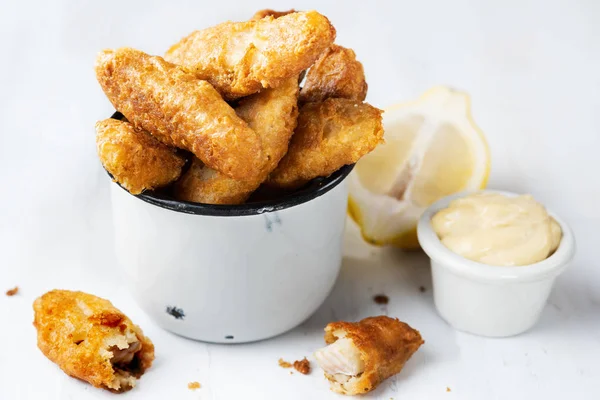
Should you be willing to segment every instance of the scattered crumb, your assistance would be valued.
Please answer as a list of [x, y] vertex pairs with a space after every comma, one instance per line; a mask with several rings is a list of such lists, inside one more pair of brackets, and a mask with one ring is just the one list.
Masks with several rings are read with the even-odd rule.
[[[302, 360], [294, 361], [294, 363], [293, 364], [286, 361], [280, 358], [278, 361], [280, 367], [285, 368], [291, 368], [292, 366], [299, 372], [306, 375], [306, 374], [310, 373], [310, 363], [305, 356]], [[290, 371], [290, 375], [294, 374], [292, 373], [294, 372]]]
[[196, 381], [188, 383], [188, 389], [193, 390], [200, 389], [201, 387], [200, 383]]
[[420, 292], [422, 293], [426, 292], [426, 288], [424, 286], [420, 286], [419, 289]]
[[388, 296], [387, 296], [383, 294], [378, 294], [373, 297], [374, 302], [378, 304], [383, 305], [388, 304], [389, 300]]
[[19, 288], [20, 287], [16, 286], [15, 287], [11, 289], [6, 291], [6, 296], [13, 296], [17, 294], [19, 290]]
[[296, 370], [301, 373], [305, 375], [310, 373], [310, 363], [305, 356], [302, 360], [296, 361], [295, 361], [293, 365]]
[[446, 389], [446, 392], [451, 392], [451, 390], [448, 386]]

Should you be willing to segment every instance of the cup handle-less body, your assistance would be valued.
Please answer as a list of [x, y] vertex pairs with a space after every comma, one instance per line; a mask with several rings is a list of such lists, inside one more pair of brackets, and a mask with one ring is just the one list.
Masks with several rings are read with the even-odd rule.
[[312, 314], [323, 302], [333, 287], [341, 264], [343, 232], [346, 218], [347, 182], [342, 182], [328, 192], [307, 202], [275, 212], [246, 216], [213, 216], [186, 214], [158, 207], [133, 196], [115, 184], [111, 185], [116, 252], [120, 264], [127, 274], [132, 293], [142, 308], [160, 326], [177, 334], [194, 339], [212, 342], [245, 342], [263, 339], [280, 334], [298, 325]]

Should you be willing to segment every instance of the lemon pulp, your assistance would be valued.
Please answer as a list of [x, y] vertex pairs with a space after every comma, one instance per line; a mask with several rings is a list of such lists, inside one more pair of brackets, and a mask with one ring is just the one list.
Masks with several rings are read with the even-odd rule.
[[415, 101], [391, 107], [384, 112], [385, 142], [358, 162], [350, 179], [349, 213], [361, 228], [362, 235], [368, 242], [380, 245], [391, 244], [405, 249], [419, 247], [416, 235], [416, 222], [425, 208], [440, 198], [460, 191], [482, 189], [487, 182], [490, 166], [490, 157], [487, 143], [481, 131], [474, 123], [470, 114], [470, 99], [465, 93], [445, 87], [435, 87]]

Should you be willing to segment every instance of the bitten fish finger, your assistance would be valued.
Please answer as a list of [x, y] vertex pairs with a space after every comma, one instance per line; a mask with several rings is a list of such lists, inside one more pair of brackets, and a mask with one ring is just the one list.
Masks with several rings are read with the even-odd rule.
[[328, 345], [324, 348], [317, 350], [314, 355], [330, 383], [331, 390], [338, 393], [350, 395], [363, 394], [375, 389], [384, 380], [400, 372], [406, 363], [424, 342], [419, 332], [407, 324], [396, 319], [385, 316], [368, 317], [358, 322], [346, 322], [342, 321], [329, 323], [325, 329], [325, 340]]
[[134, 387], [138, 378], [151, 366], [154, 359], [154, 345], [143, 333], [141, 329], [119, 310], [109, 301], [87, 293], [64, 290], [53, 290], [34, 300], [34, 325], [37, 330], [37, 339], [38, 347], [46, 357], [56, 364], [67, 374], [87, 382], [96, 387], [118, 392], [126, 391]]

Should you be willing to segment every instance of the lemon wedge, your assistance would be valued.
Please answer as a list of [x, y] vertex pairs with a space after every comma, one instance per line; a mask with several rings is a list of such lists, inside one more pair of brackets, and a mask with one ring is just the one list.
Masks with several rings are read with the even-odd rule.
[[386, 110], [383, 116], [386, 142], [359, 161], [349, 179], [349, 214], [359, 226], [365, 240], [376, 245], [390, 244], [405, 249], [417, 248], [416, 224], [422, 212], [439, 198], [461, 191], [482, 189], [486, 185], [490, 168], [490, 152], [484, 136], [471, 117], [469, 96], [465, 93], [445, 87], [434, 87], [415, 101], [394, 106]]

